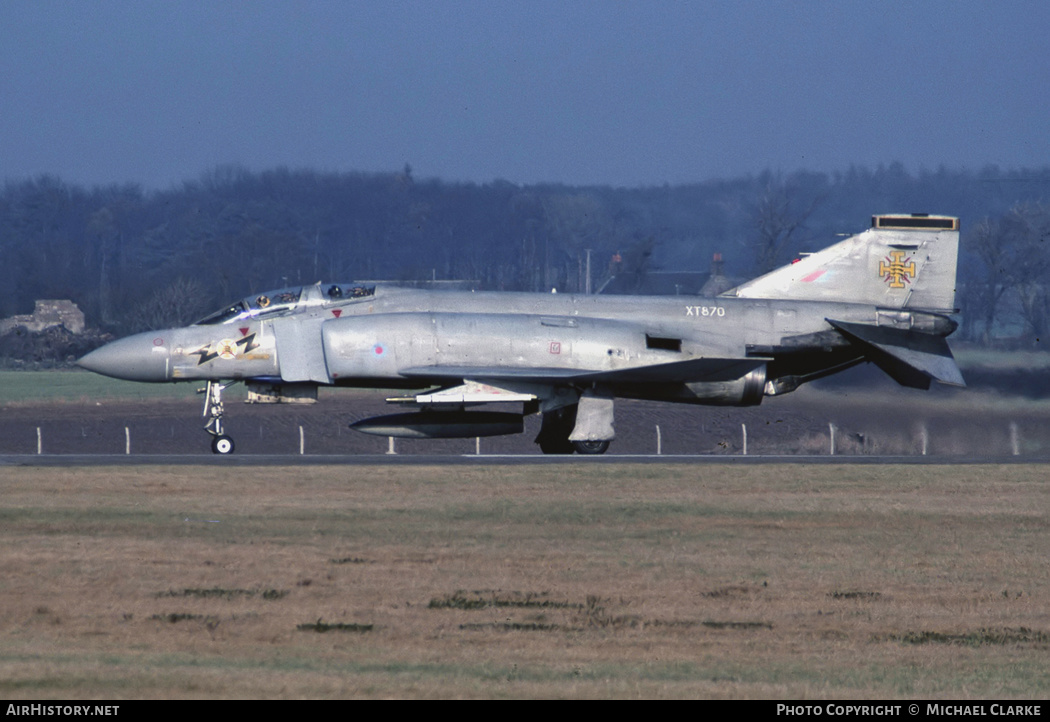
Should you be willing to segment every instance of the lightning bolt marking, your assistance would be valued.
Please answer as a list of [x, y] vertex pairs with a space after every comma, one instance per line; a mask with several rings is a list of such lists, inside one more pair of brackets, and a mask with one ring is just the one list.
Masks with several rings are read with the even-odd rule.
[[209, 351], [211, 345], [210, 343], [197, 350], [188, 355], [199, 355], [198, 366], [202, 365], [218, 357], [218, 353]]
[[254, 342], [256, 334], [252, 333], [239, 340], [236, 343], [237, 346], [241, 346], [244, 353], [246, 353], [254, 349], [259, 347], [260, 344]]

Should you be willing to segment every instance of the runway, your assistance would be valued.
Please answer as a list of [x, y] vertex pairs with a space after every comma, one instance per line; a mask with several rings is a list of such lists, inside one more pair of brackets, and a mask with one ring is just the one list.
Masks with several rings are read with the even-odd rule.
[[809, 394], [757, 407], [722, 409], [625, 400], [619, 409], [615, 443], [605, 456], [543, 455], [534, 443], [540, 419], [528, 416], [525, 433], [477, 439], [394, 440], [392, 455], [390, 439], [351, 432], [349, 422], [386, 411], [384, 399], [351, 397], [343, 404], [336, 397], [311, 406], [283, 408], [261, 405], [237, 406], [227, 432], [236, 439], [237, 450], [230, 456], [213, 455], [198, 422], [200, 410], [196, 402], [107, 401], [96, 404], [49, 404], [6, 407], [0, 417], [0, 466], [197, 465], [217, 466], [334, 465], [484, 465], [499, 466], [559, 464], [731, 464], [1040, 464], [1050, 460], [1050, 406], [1043, 404], [1005, 404], [997, 397], [970, 395], [963, 404], [951, 395], [939, 401], [906, 395], [850, 397], [847, 404], [829, 395]]
[[670, 455], [607, 454], [598, 456], [499, 454], [418, 454], [304, 455], [290, 454], [244, 455], [186, 454], [172, 455], [150, 454], [16, 454], [0, 456], [0, 467], [20, 466], [24, 467], [171, 466], [203, 466], [226, 467], [279, 466], [517, 466], [562, 464], [577, 465], [621, 465], [625, 464], [668, 465], [729, 465], [742, 466], [784, 464], [801, 465], [985, 465], [1048, 464], [1050, 460], [1048, 456], [959, 456], [909, 455], [905, 456], [845, 455]]

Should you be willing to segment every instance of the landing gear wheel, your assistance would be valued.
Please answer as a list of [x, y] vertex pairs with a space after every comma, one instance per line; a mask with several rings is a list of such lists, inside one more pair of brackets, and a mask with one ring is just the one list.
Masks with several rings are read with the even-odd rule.
[[607, 440], [599, 440], [597, 441], [576, 441], [572, 443], [575, 448], [576, 452], [582, 455], [595, 455], [604, 454], [608, 449], [611, 443]]
[[227, 455], [233, 453], [235, 447], [233, 439], [230, 436], [223, 435], [213, 437], [211, 445], [213, 453], [223, 455]]

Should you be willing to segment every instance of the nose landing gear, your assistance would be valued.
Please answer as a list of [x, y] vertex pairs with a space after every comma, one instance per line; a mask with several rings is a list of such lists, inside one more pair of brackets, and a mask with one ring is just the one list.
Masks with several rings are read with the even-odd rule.
[[205, 431], [212, 435], [211, 449], [213, 453], [223, 455], [232, 454], [235, 448], [233, 439], [224, 433], [223, 421], [224, 413], [224, 406], [221, 392], [231, 384], [209, 381], [206, 388], [197, 391], [205, 394], [204, 410], [202, 415], [208, 419], [204, 426]]

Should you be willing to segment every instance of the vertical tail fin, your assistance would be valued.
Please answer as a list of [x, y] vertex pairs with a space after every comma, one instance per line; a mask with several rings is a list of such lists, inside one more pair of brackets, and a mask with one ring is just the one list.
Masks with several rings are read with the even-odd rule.
[[959, 233], [959, 218], [921, 214], [905, 215], [874, 215], [872, 228], [741, 285], [721, 295], [748, 298], [830, 301], [871, 304], [879, 307], [937, 311], [951, 313], [955, 308], [955, 291]]

